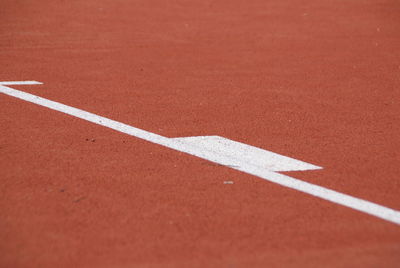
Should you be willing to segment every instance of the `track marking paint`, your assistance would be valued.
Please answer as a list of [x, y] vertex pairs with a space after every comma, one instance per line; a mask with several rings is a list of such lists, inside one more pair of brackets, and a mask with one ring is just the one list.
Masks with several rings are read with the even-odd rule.
[[320, 167], [245, 144], [233, 141], [222, 137], [213, 136], [178, 138], [168, 138], [113, 120], [76, 108], [56, 102], [31, 94], [8, 87], [8, 85], [34, 85], [43, 83], [33, 81], [15, 81], [11, 82], [0, 82], [0, 92], [7, 95], [36, 104], [97, 124], [107, 127], [126, 134], [182, 152], [244, 172], [264, 179], [271, 182], [315, 196], [377, 217], [400, 225], [400, 212], [377, 204], [306, 182], [276, 172], [278, 171], [320, 169]]
[[230, 167], [235, 166], [236, 162], [234, 160], [245, 162], [250, 165], [272, 171], [301, 171], [319, 169], [323, 168], [311, 164], [288, 157], [262, 149], [222, 137], [218, 136], [196, 136], [198, 137], [173, 138], [173, 140], [197, 147], [201, 148], [206, 154], [218, 155], [227, 157], [228, 162], [220, 162], [218, 163]]

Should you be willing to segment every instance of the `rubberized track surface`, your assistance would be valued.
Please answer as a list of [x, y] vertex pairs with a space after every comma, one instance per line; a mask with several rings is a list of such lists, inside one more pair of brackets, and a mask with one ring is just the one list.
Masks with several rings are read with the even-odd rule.
[[[321, 170], [285, 173], [294, 177], [400, 211], [400, 49], [400, 5], [395, 1], [155, 1], [100, 0], [94, 1], [20, 1], [2, 0], [0, 7], [0, 81], [37, 80], [45, 85], [13, 86], [21, 90], [98, 114], [168, 137], [219, 135], [325, 167]], [[4, 95], [0, 95], [0, 267], [396, 267], [400, 261], [400, 229], [399, 225], [283, 187], [243, 173], [190, 156]]]

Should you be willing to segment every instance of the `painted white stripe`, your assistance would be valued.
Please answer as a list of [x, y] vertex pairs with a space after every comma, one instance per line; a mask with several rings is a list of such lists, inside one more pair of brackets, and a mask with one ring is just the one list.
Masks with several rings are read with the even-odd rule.
[[[400, 212], [377, 204], [306, 182], [284, 175], [271, 171], [271, 169], [279, 169], [279, 167], [268, 168], [256, 160], [249, 158], [249, 155], [258, 155], [259, 151], [254, 154], [250, 152], [242, 158], [235, 151], [227, 152], [220, 152], [227, 146], [231, 145], [241, 147], [242, 145], [237, 145], [234, 141], [229, 141], [219, 149], [215, 150], [209, 147], [214, 141], [203, 143], [191, 142], [197, 138], [168, 138], [143, 130], [79, 109], [7, 87], [5, 83], [12, 83], [20, 85], [25, 84], [41, 84], [38, 82], [30, 81], [24, 82], [0, 82], [0, 92], [10, 96], [30, 102], [67, 114], [95, 123], [138, 138], [199, 157], [253, 175], [289, 188], [293, 189], [360, 211], [377, 217], [400, 225]], [[319, 168], [308, 163], [312, 167]], [[248, 147], [243, 148], [248, 149]]]
[[41, 82], [33, 81], [3, 81], [5, 82], [0, 82], [0, 85], [35, 85], [42, 84]]
[[[218, 155], [222, 155], [226, 156], [230, 159], [238, 159], [242, 162], [246, 162], [251, 165], [272, 171], [280, 172], [287, 171], [300, 171], [322, 169], [322, 168], [311, 164], [288, 157], [269, 151], [222, 137], [218, 136], [200, 136], [196, 137], [174, 138], [174, 140], [200, 147], [208, 151]], [[232, 162], [227, 165], [232, 166]]]

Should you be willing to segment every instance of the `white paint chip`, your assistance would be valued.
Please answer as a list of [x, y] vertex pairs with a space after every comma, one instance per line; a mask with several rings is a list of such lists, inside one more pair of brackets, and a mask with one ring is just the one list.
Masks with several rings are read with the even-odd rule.
[[207, 160], [215, 163], [259, 177], [271, 182], [299, 191], [366, 213], [396, 224], [400, 224], [400, 212], [383, 206], [326, 188], [299, 180], [286, 175], [277, 173], [277, 171], [311, 170], [322, 168], [320, 167], [249, 145], [234, 141], [218, 136], [210, 136], [179, 138], [168, 138], [113, 120], [79, 109], [46, 99], [41, 97], [8, 87], [8, 85], [34, 85], [42, 83], [35, 81], [10, 81], [8, 82], [0, 82], [0, 92], [4, 94], [82, 119], [129, 135]]

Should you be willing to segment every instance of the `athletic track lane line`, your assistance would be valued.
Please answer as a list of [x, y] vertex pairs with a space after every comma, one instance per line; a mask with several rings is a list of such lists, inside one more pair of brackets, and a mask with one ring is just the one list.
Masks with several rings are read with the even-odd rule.
[[[259, 177], [271, 182], [312, 195], [374, 216], [393, 223], [400, 225], [400, 211], [399, 211], [358, 198], [293, 178], [292, 177], [268, 170], [236, 156], [237, 155], [216, 153], [206, 148], [197, 146], [189, 142], [185, 142], [185, 138], [168, 138], [116, 121], [82, 110], [53, 101], [31, 94], [8, 87], [6, 85], [33, 85], [42, 83], [35, 81], [14, 81], [10, 82], [0, 82], [0, 92], [7, 95], [76, 117], [132, 136], [182, 152], [213, 162], [227, 166], [233, 169]], [[315, 166], [308, 169], [315, 169], [320, 167]]]

